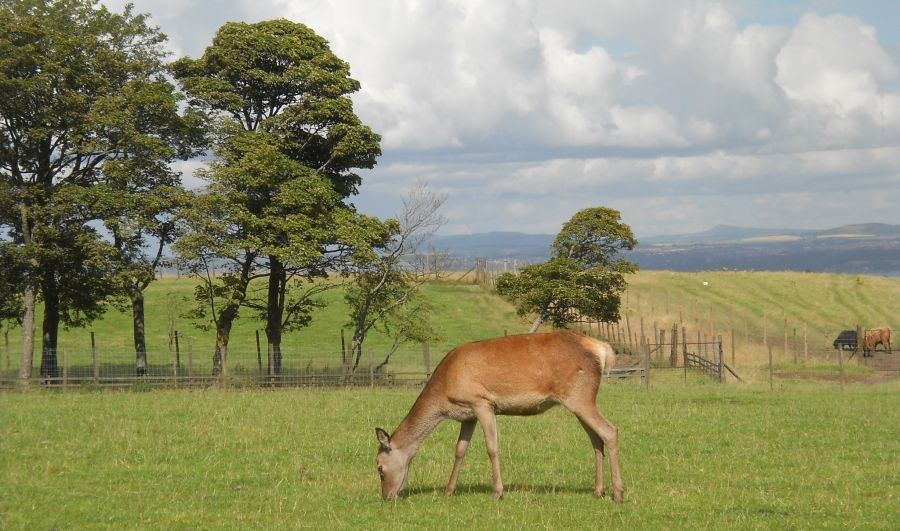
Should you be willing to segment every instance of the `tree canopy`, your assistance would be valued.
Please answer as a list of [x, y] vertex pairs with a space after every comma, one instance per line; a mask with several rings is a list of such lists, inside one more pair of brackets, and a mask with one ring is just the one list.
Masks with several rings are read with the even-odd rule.
[[[351, 253], [366, 253], [387, 240], [389, 228], [378, 219], [360, 215], [346, 199], [355, 193], [361, 180], [355, 169], [373, 167], [380, 152], [379, 137], [356, 117], [349, 95], [359, 89], [359, 83], [350, 77], [348, 65], [332, 53], [326, 41], [304, 25], [283, 19], [252, 23], [228, 23], [222, 26], [200, 59], [178, 59], [171, 67], [193, 102], [216, 117], [214, 150], [217, 157], [202, 174], [210, 184], [204, 193], [185, 214], [187, 234], [176, 247], [204, 281], [197, 293], [198, 305], [195, 314], [209, 317], [217, 328], [216, 367], [221, 367], [232, 324], [242, 306], [259, 312], [266, 321], [266, 332], [276, 373], [280, 370], [282, 331], [306, 325], [317, 304], [313, 297], [321, 285], [289, 290], [340, 268]], [[211, 260], [225, 265], [226, 272], [217, 278], [205, 273]], [[266, 277], [265, 289], [251, 289], [252, 279]]]
[[[115, 271], [115, 252], [108, 249], [108, 243], [89, 222], [109, 217], [110, 194], [117, 189], [127, 194], [150, 187], [171, 176], [167, 163], [188, 156], [193, 134], [185, 134], [191, 126], [178, 111], [178, 97], [164, 70], [164, 35], [148, 24], [147, 16], [134, 13], [131, 4], [117, 14], [91, 0], [0, 0], [0, 178], [11, 200], [0, 205], [0, 225], [6, 227], [24, 277], [22, 379], [28, 380], [32, 365], [35, 305], [39, 296], [44, 302], [42, 373], [54, 375], [57, 330], [60, 320], [71, 324], [98, 316], [111, 283], [99, 281]], [[114, 184], [125, 179], [136, 186], [128, 190]]]
[[554, 327], [562, 327], [583, 317], [605, 321], [618, 319], [620, 296], [627, 286], [624, 274], [636, 272], [637, 266], [619, 255], [620, 251], [633, 249], [637, 242], [629, 226], [623, 223], [619, 212], [611, 208], [597, 207], [581, 210], [563, 225], [551, 248], [551, 258], [545, 262], [524, 267], [518, 274], [506, 273], [497, 279], [497, 291], [515, 303], [519, 315], [536, 314], [536, 318], [531, 330], [535, 332], [543, 321], [549, 321]]

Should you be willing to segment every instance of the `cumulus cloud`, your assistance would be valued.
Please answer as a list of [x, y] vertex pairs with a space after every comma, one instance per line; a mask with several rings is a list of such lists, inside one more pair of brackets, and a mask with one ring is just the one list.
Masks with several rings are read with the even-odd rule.
[[139, 11], [151, 11], [178, 53], [199, 55], [223, 21], [284, 17], [307, 24], [329, 40], [334, 51], [349, 62], [363, 89], [353, 98], [362, 120], [383, 135], [384, 159], [379, 167], [366, 174], [358, 204], [374, 214], [389, 215], [399, 202], [398, 190], [420, 178], [448, 194], [448, 231], [520, 229], [553, 231], [579, 207], [600, 204], [616, 205], [640, 232], [676, 232], [720, 223], [819, 226], [824, 223], [877, 220], [900, 223], [898, 211], [882, 206], [861, 213], [834, 209], [835, 218], [816, 215], [815, 204], [832, 205], [847, 189], [898, 201], [900, 113], [899, 45], [884, 44], [870, 21], [854, 15], [810, 12], [778, 25], [747, 18], [745, 4], [704, 0], [570, 0], [516, 0], [508, 2], [469, 0], [302, 1], [290, 0], [135, 0]]

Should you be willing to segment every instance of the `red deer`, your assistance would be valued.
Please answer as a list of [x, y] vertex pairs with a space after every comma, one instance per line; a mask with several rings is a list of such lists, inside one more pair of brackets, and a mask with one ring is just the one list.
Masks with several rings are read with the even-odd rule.
[[892, 351], [891, 340], [891, 332], [890, 328], [879, 328], [875, 329], [866, 330], [864, 334], [863, 349], [864, 355], [868, 356], [870, 352], [875, 350], [876, 346], [880, 344], [886, 347], [889, 353]]
[[596, 473], [594, 494], [599, 497], [604, 495], [603, 466], [604, 450], [608, 451], [612, 477], [613, 501], [622, 502], [624, 490], [619, 468], [618, 430], [600, 414], [595, 403], [602, 374], [614, 365], [614, 354], [611, 345], [589, 337], [566, 331], [540, 334], [525, 334], [463, 344], [450, 351], [439, 364], [407, 415], [391, 436], [381, 428], [375, 429], [380, 446], [376, 459], [383, 499], [396, 499], [405, 483], [410, 463], [425, 438], [445, 419], [453, 419], [461, 423], [453, 468], [445, 492], [449, 496], [455, 492], [461, 466], [476, 424], [481, 421], [493, 475], [493, 495], [496, 500], [504, 494], [498, 455], [498, 442], [495, 415], [532, 415], [542, 413], [558, 403], [574, 413], [589, 436], [595, 452]]

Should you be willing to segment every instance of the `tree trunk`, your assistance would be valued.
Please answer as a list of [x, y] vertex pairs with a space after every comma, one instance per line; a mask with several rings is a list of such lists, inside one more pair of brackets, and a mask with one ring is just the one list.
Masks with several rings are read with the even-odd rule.
[[270, 270], [268, 279], [267, 306], [266, 316], [267, 321], [265, 330], [269, 347], [272, 353], [274, 374], [279, 375], [282, 371], [282, 353], [280, 347], [282, 340], [282, 327], [284, 311], [287, 278], [283, 263], [277, 257], [269, 256]]
[[32, 374], [33, 358], [34, 354], [36, 290], [33, 284], [30, 281], [26, 286], [24, 294], [24, 303], [25, 311], [22, 326], [22, 330], [23, 340], [21, 362], [19, 376], [19, 385], [28, 385]]
[[40, 372], [41, 377], [55, 378], [59, 376], [57, 352], [60, 316], [59, 309], [59, 295], [56, 281], [53, 271], [47, 271], [43, 284], [44, 314], [42, 326], [42, 352]]
[[136, 375], [143, 376], [147, 374], [147, 359], [145, 331], [144, 295], [138, 286], [130, 286], [129, 293], [132, 302], [133, 318], [133, 331], [134, 345], [136, 357]]
[[223, 373], [227, 356], [227, 349], [230, 337], [230, 332], [234, 321], [237, 317], [238, 313], [238, 306], [233, 303], [224, 309], [220, 315], [216, 329], [216, 342], [213, 360], [213, 374], [220, 377]]
[[550, 305], [545, 303], [541, 308], [528, 333], [535, 333], [546, 318], [547, 312]]
[[[36, 260], [31, 259], [32, 268], [27, 279], [24, 294], [24, 316], [22, 326], [22, 336], [23, 340], [21, 362], [19, 376], [19, 384], [25, 387], [29, 383], [32, 373], [34, 350], [36, 296], [37, 290], [34, 275]], [[20, 204], [23, 241], [26, 247], [32, 244], [32, 237], [27, 208], [24, 204]]]

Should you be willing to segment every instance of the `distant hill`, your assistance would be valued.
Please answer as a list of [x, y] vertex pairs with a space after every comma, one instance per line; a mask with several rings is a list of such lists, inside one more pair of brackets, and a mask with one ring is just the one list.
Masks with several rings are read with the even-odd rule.
[[[900, 275], [900, 226], [880, 223], [869, 223], [842, 226], [824, 230], [782, 229], [765, 229], [720, 225], [699, 233], [639, 238], [639, 246], [627, 256], [643, 269], [685, 271], [728, 269], [781, 271], [787, 270], [889, 275]], [[498, 260], [508, 258], [531, 262], [547, 259], [554, 236], [545, 234], [528, 234], [513, 232], [492, 232], [479, 234], [435, 237], [430, 244], [439, 249], [445, 249], [457, 257], [482, 258]]]
[[865, 224], [854, 224], [816, 232], [817, 237], [851, 236], [860, 237], [885, 237], [900, 238], [900, 226], [878, 223], [869, 223]]
[[651, 244], [698, 243], [728, 241], [733, 241], [750, 238], [758, 238], [788, 235], [796, 235], [807, 231], [801, 231], [789, 229], [765, 229], [741, 227], [726, 225], [718, 225], [708, 230], [699, 233], [653, 236], [638, 239], [645, 245]]
[[447, 249], [452, 255], [463, 257], [496, 259], [513, 258], [531, 261], [546, 260], [549, 256], [549, 249], [556, 236], [544, 234], [529, 234], [514, 232], [491, 232], [466, 235], [436, 236], [431, 240], [430, 245], [437, 249]]

